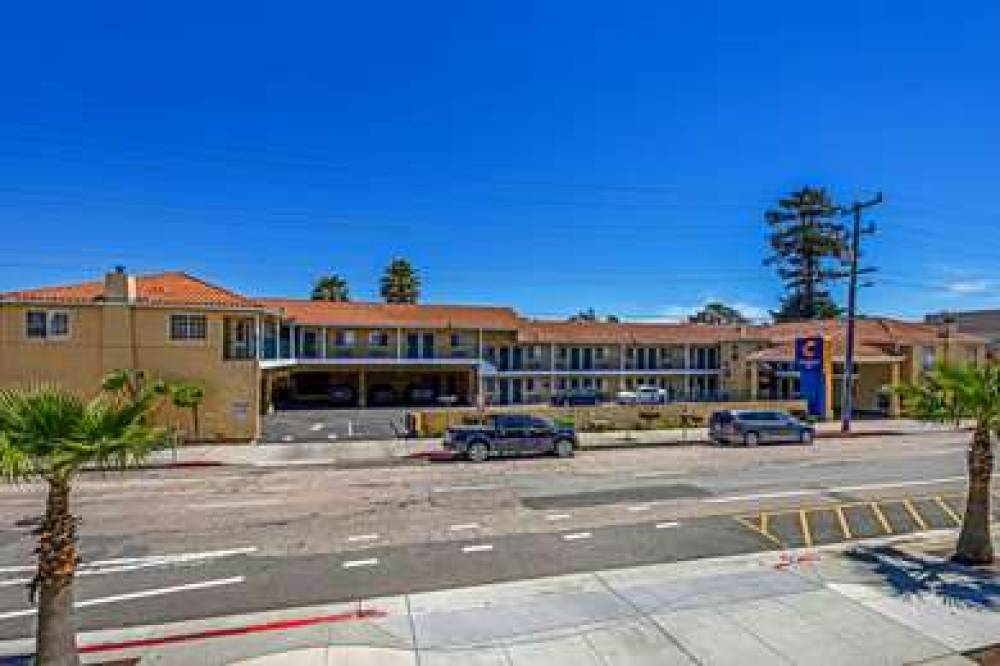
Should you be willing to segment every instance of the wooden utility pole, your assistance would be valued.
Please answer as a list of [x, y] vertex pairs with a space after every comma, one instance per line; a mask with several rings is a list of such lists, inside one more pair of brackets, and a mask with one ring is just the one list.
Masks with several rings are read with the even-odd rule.
[[847, 323], [846, 324], [846, 338], [841, 407], [841, 432], [850, 432], [853, 408], [853, 375], [855, 351], [855, 327], [858, 278], [859, 273], [872, 272], [873, 269], [859, 269], [861, 235], [874, 233], [873, 225], [862, 230], [862, 210], [881, 204], [884, 199], [880, 191], [874, 198], [867, 201], [855, 201], [843, 211], [853, 212], [853, 228], [851, 237]]

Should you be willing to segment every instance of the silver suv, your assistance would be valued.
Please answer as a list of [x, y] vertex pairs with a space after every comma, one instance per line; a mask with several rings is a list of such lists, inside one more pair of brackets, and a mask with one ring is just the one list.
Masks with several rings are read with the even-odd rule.
[[815, 429], [786, 412], [763, 410], [722, 410], [712, 414], [709, 424], [709, 435], [714, 442], [722, 444], [739, 444], [751, 446], [767, 442], [797, 442], [808, 444], [812, 442], [815, 436]]

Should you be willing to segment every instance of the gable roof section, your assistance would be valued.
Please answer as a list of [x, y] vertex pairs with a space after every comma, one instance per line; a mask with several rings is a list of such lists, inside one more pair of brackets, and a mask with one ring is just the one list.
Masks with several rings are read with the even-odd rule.
[[[243, 308], [261, 308], [259, 303], [234, 292], [181, 272], [167, 272], [156, 274], [136, 276], [136, 303], [156, 305], [174, 305]], [[95, 303], [103, 301], [104, 285], [103, 281], [89, 281], [75, 284], [7, 292], [0, 294], [0, 300], [48, 303]]]
[[390, 304], [370, 302], [336, 302], [293, 299], [265, 298], [258, 301], [269, 307], [282, 310], [285, 316], [301, 324], [382, 328], [404, 327], [409, 328], [443, 328], [501, 330], [515, 331], [521, 321], [512, 308], [483, 306]]

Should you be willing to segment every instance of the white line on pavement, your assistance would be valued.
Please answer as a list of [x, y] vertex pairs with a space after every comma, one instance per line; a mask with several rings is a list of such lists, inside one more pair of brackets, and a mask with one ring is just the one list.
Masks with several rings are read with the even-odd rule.
[[492, 544], [478, 544], [476, 545], [471, 545], [463, 547], [462, 550], [463, 553], [470, 553], [492, 551], [494, 547]]
[[434, 488], [431, 492], [439, 493], [458, 492], [469, 491], [488, 490], [502, 488], [503, 486], [499, 484], [483, 484], [479, 485], [462, 485], [439, 487]]
[[[73, 605], [78, 608], [114, 603], [136, 599], [158, 596], [179, 592], [191, 591], [241, 583], [245, 582], [245, 578], [241, 576], [211, 580], [164, 588], [159, 588], [121, 594], [113, 596], [86, 600], [77, 602]], [[18, 611], [0, 613], [0, 620], [29, 616], [37, 613], [35, 608]]]
[[649, 510], [652, 506], [648, 504], [642, 504], [640, 505], [635, 505], [627, 507], [627, 510], [631, 512], [640, 512]]
[[655, 525], [655, 529], [667, 529], [677, 527], [681, 524], [675, 521], [668, 521], [666, 522], [662, 522]]
[[353, 560], [342, 562], [342, 568], [351, 568], [375, 566], [379, 563], [378, 558], [370, 558], [369, 559]]
[[664, 476], [675, 476], [683, 474], [682, 472], [674, 471], [652, 471], [648, 472], [634, 473], [634, 478], [639, 479], [663, 477]]
[[449, 531], [459, 531], [480, 529], [480, 523], [466, 523], [464, 524], [454, 524], [449, 526]]
[[255, 467], [280, 467], [320, 465], [331, 465], [336, 463], [336, 458], [323, 457], [321, 458], [315, 458], [291, 460], [272, 460], [256, 461], [251, 464]]
[[[257, 552], [257, 547], [250, 546], [223, 550], [145, 556], [108, 559], [82, 563], [77, 573], [81, 575], [90, 575], [132, 570], [126, 567], [132, 566], [139, 568], [168, 564], [173, 564], [206, 559], [213, 559]], [[35, 571], [36, 567], [31, 565], [0, 567], [0, 574], [6, 573], [29, 572]]]
[[323, 423], [315, 423], [310, 427], [310, 431], [311, 431], [315, 432], [323, 429], [324, 425]]
[[721, 503], [773, 498], [788, 497], [822, 494], [827, 491], [821, 490], [796, 490], [792, 491], [786, 491], [735, 496], [715, 497], [702, 500], [707, 503]]
[[581, 532], [577, 533], [573, 533], [567, 534], [562, 535], [563, 540], [570, 541], [588, 539], [592, 537], [592, 533], [588, 532]]
[[890, 483], [872, 484], [849, 486], [844, 486], [828, 488], [827, 492], [845, 492], [886, 488], [931, 485], [942, 483], [947, 483], [966, 480], [966, 476], [955, 476], [935, 479], [910, 481]]
[[379, 535], [372, 533], [370, 534], [364, 534], [349, 536], [347, 539], [348, 542], [358, 542], [371, 541], [379, 539]]
[[546, 520], [551, 521], [556, 521], [568, 519], [571, 517], [570, 514], [547, 514], [545, 517]]

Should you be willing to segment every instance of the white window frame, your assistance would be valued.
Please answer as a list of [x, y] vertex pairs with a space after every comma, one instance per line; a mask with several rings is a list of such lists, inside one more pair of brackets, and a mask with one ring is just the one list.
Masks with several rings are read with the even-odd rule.
[[[33, 340], [37, 340], [62, 341], [67, 340], [71, 337], [72, 327], [70, 310], [59, 309], [31, 308], [25, 311], [24, 322], [24, 334], [26, 339]], [[29, 334], [29, 324], [28, 320], [30, 314], [42, 314], [44, 317], [44, 329], [41, 336]], [[60, 334], [53, 334], [53, 321], [57, 316], [61, 316], [65, 318], [66, 323], [65, 332]]]
[[[209, 324], [208, 317], [205, 313], [189, 312], [173, 312], [168, 314], [166, 321], [167, 333], [167, 338], [171, 343], [186, 344], [203, 344], [207, 343], [209, 335]], [[191, 320], [198, 317], [204, 321], [204, 333], [203, 337], [192, 337], [189, 335], [185, 337], [174, 337], [174, 331], [173, 322], [175, 317], [183, 317], [187, 318], [187, 331], [190, 335], [191, 325]]]
[[368, 341], [370, 347], [389, 347], [389, 334], [385, 331], [374, 330], [369, 332]]
[[356, 342], [356, 335], [354, 330], [350, 329], [338, 329], [335, 334], [335, 346], [338, 348], [346, 348], [355, 346]]

